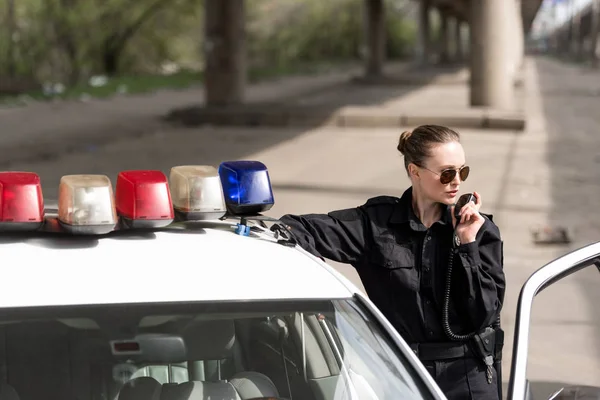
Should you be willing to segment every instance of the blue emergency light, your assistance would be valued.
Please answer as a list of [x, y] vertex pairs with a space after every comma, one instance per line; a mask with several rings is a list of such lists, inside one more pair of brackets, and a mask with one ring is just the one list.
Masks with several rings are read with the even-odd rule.
[[219, 173], [223, 189], [225, 201], [228, 210], [231, 214], [240, 215], [244, 215], [257, 214], [271, 209], [274, 203], [274, 199], [267, 167], [263, 163], [256, 161], [227, 161], [221, 163], [219, 167]]

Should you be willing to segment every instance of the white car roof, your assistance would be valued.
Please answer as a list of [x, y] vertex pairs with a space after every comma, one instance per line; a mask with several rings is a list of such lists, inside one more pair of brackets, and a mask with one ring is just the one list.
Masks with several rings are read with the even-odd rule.
[[3, 289], [0, 293], [0, 308], [17, 307], [71, 305], [242, 300], [321, 299], [349, 298], [359, 290], [332, 268], [298, 247], [289, 247], [276, 243], [271, 234], [252, 232], [250, 237], [237, 235], [229, 224], [217, 224], [199, 229], [171, 229], [154, 232], [127, 232], [99, 237], [43, 234], [11, 236], [0, 235], [0, 253], [3, 259]]

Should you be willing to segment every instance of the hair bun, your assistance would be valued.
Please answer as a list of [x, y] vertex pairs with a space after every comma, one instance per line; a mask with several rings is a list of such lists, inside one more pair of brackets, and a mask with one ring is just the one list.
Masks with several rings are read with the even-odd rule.
[[411, 136], [412, 135], [412, 131], [405, 131], [400, 135], [399, 142], [397, 148], [399, 152], [403, 154], [405, 153], [406, 145], [408, 140]]

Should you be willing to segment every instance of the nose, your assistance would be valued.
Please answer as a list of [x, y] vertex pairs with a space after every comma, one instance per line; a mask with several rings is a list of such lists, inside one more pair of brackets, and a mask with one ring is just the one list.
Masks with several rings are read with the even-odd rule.
[[456, 185], [457, 187], [461, 182], [460, 175], [461, 174], [457, 172], [454, 178], [451, 182], [452, 185]]

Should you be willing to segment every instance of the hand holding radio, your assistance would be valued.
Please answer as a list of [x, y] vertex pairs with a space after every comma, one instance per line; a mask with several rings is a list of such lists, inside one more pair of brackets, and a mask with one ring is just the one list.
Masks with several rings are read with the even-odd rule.
[[453, 224], [461, 244], [471, 243], [475, 241], [477, 233], [483, 224], [484, 222], [484, 218], [479, 212], [482, 203], [480, 194], [473, 192], [473, 194], [470, 193], [462, 195], [457, 202], [456, 205], [451, 208]]

